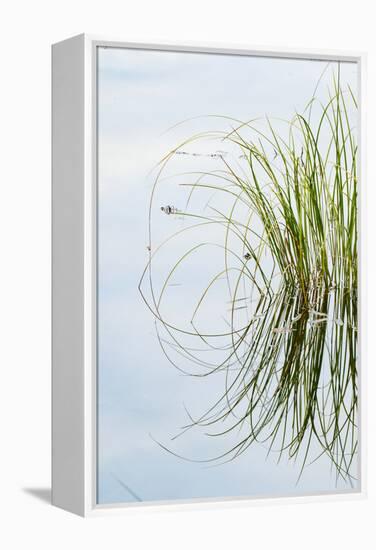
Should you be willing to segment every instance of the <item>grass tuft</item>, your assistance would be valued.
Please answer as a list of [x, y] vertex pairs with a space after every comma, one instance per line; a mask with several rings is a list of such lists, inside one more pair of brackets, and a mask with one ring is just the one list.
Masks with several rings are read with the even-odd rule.
[[[222, 117], [231, 128], [227, 131], [202, 133], [185, 140], [161, 161], [152, 194], [149, 217], [149, 260], [140, 282], [140, 292], [155, 317], [158, 339], [168, 360], [181, 371], [196, 377], [209, 377], [223, 373], [225, 381], [222, 394], [196, 419], [188, 412], [189, 423], [182, 430], [202, 429], [212, 437], [230, 438], [231, 446], [208, 461], [233, 460], [257, 442], [267, 445], [269, 452], [299, 460], [301, 469], [323, 455], [329, 456], [338, 476], [351, 484], [354, 478], [354, 458], [357, 453], [357, 250], [357, 143], [351, 121], [358, 105], [351, 90], [342, 88], [339, 70], [335, 76], [327, 103], [322, 105], [314, 96], [303, 113], [297, 113], [289, 123], [267, 121], [261, 129], [259, 121], [243, 122]], [[152, 225], [156, 191], [166, 167], [178, 155], [215, 158], [216, 169], [186, 174], [180, 188], [186, 195], [186, 208], [181, 211], [166, 209], [171, 216], [178, 215], [188, 224], [154, 248]], [[189, 325], [175, 323], [164, 306], [168, 287], [174, 277], [198, 250], [215, 245], [222, 257], [222, 268], [205, 284], [192, 311], [188, 312]], [[203, 240], [183, 250], [158, 290], [154, 280], [153, 267], [158, 256], [176, 238], [193, 230], [202, 232]], [[224, 281], [227, 286], [222, 300], [228, 309], [221, 330], [201, 330], [199, 319], [211, 292]], [[194, 153], [192, 148], [203, 142], [215, 143], [216, 152], [210, 154]], [[220, 244], [206, 240], [206, 235], [214, 226], [222, 237]]]

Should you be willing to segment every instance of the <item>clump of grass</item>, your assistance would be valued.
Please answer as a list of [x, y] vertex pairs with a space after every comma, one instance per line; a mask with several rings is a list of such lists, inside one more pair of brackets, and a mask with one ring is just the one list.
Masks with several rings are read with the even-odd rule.
[[[162, 161], [151, 199], [149, 237], [150, 258], [140, 283], [140, 291], [156, 320], [158, 337], [164, 353], [177, 368], [187, 372], [179, 363], [179, 359], [195, 368], [193, 376], [211, 376], [223, 372], [226, 380], [222, 395], [198, 418], [191, 418], [184, 430], [202, 428], [217, 438], [237, 433], [238, 441], [212, 460], [233, 460], [256, 442], [267, 444], [270, 451], [296, 458], [301, 455], [301, 467], [325, 454], [329, 456], [339, 476], [351, 483], [354, 476], [352, 467], [357, 450], [357, 213], [357, 144], [349, 112], [356, 109], [356, 101], [351, 89], [342, 90], [339, 72], [333, 79], [332, 91], [326, 105], [321, 105], [313, 98], [303, 113], [297, 113], [281, 133], [269, 119], [263, 130], [254, 122], [230, 121], [232, 130], [225, 132], [210, 132], [190, 138], [173, 150]], [[157, 255], [179, 234], [201, 227], [203, 233], [211, 226], [217, 226], [222, 234], [223, 267], [204, 287], [190, 316], [190, 328], [178, 326], [161, 313], [166, 290], [174, 275], [199, 247], [211, 245], [205, 241], [188, 248], [171, 268], [160, 290], [156, 290], [153, 277], [153, 263]], [[156, 190], [166, 166], [176, 154], [189, 154], [186, 149], [201, 140], [217, 141], [220, 148], [232, 151], [230, 156], [226, 151], [212, 154], [220, 164], [220, 169], [199, 171], [181, 187], [188, 189], [186, 208], [178, 214], [193, 224], [180, 230], [154, 249], [152, 241], [152, 217]], [[224, 330], [218, 332], [198, 329], [197, 318], [212, 288], [225, 278], [231, 307]], [[202, 213], [190, 209], [194, 195], [209, 192], [213, 195]], [[226, 209], [215, 206], [215, 198], [219, 195], [225, 198]], [[191, 342], [196, 339], [205, 347], [197, 348]], [[202, 357], [205, 349], [215, 360]], [[176, 214], [172, 206], [168, 213]]]

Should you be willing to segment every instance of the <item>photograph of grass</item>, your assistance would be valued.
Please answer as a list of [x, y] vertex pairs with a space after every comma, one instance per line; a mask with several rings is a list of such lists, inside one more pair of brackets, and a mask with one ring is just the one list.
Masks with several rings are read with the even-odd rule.
[[98, 63], [98, 251], [99, 257], [98, 280], [98, 486], [99, 502], [163, 501], [176, 499], [275, 496], [352, 491], [359, 489], [357, 338], [358, 243], [357, 152], [358, 117], [356, 64], [334, 61], [115, 49], [100, 49]]

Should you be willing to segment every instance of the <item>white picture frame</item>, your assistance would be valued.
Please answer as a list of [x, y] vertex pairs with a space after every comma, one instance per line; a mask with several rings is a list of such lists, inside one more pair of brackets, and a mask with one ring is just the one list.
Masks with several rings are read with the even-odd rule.
[[[364, 152], [365, 126], [365, 81], [366, 57], [364, 53], [350, 52], [299, 50], [282, 50], [245, 46], [228, 46], [220, 44], [192, 44], [132, 43], [82, 34], [52, 45], [52, 308], [52, 504], [81, 516], [90, 516], [146, 507], [155, 508], [161, 505], [176, 509], [184, 507], [217, 507], [322, 500], [362, 499], [366, 493], [366, 343], [361, 328], [364, 324], [366, 304], [366, 288], [365, 271], [362, 267], [365, 236], [366, 181]], [[361, 280], [360, 285], [360, 388], [360, 491], [327, 495], [316, 494], [302, 497], [250, 498], [152, 503], [97, 505], [96, 490], [96, 352], [96, 254], [97, 222], [96, 149], [96, 49], [101, 46], [188, 52], [214, 53], [307, 59], [352, 61], [358, 64], [360, 99], [359, 122], [359, 142], [360, 192], [358, 208], [360, 215], [359, 239]]]

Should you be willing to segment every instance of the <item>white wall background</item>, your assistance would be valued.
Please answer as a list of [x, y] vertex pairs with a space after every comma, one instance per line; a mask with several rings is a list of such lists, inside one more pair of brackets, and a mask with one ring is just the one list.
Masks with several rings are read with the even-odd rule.
[[[0, 28], [0, 183], [1, 187], [0, 212], [0, 309], [1, 313], [0, 454], [0, 545], [5, 548], [91, 548], [219, 549], [252, 547], [266, 549], [370, 549], [375, 547], [376, 479], [376, 407], [373, 395], [376, 390], [376, 378], [373, 360], [375, 345], [375, 287], [375, 208], [376, 92], [376, 44], [371, 2], [339, 0], [306, 2], [299, 0], [271, 0], [263, 3], [250, 0], [233, 0], [227, 3], [197, 0], [186, 2], [174, 0], [111, 0], [15, 1], [2, 5]], [[364, 260], [369, 279], [368, 322], [369, 343], [368, 362], [369, 409], [368, 414], [368, 500], [357, 502], [273, 505], [216, 511], [158, 512], [143, 511], [132, 515], [83, 520], [47, 505], [50, 471], [50, 55], [50, 44], [82, 31], [128, 40], [207, 41], [279, 47], [368, 50], [368, 232], [368, 245]]]

